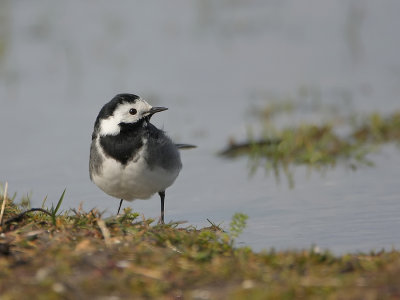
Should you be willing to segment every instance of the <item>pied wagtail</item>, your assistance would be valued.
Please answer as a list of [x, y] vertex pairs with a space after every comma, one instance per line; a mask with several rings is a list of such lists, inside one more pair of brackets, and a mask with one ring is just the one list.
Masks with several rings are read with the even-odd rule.
[[168, 110], [164, 107], [153, 107], [137, 95], [129, 94], [118, 94], [109, 102], [102, 107], [96, 119], [92, 136], [89, 167], [90, 179], [102, 190], [109, 195], [121, 199], [118, 210], [119, 213], [123, 200], [147, 199], [157, 192], [161, 199], [161, 223], [164, 223], [164, 208], [165, 190], [174, 183], [182, 167], [180, 156], [178, 149], [191, 148], [195, 146], [184, 144], [174, 144], [164, 132], [149, 122], [154, 113]]

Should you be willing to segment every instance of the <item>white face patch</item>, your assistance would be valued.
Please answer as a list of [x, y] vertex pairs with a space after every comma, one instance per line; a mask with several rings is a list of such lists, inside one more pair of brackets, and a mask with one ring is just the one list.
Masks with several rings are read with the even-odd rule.
[[[146, 116], [152, 106], [142, 99], [138, 99], [135, 103], [130, 103], [126, 102], [119, 105], [115, 110], [112, 116], [109, 117], [100, 121], [100, 130], [99, 132], [101, 136], [110, 135], [116, 135], [120, 133], [120, 123], [135, 123]], [[135, 114], [131, 114], [132, 110], [136, 110]]]

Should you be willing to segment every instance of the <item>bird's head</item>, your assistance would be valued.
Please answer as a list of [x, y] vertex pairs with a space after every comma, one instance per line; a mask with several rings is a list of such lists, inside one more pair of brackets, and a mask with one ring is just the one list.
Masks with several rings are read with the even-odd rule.
[[120, 133], [122, 127], [138, 124], [144, 121], [143, 125], [148, 123], [153, 114], [166, 110], [168, 109], [164, 107], [153, 107], [143, 99], [136, 95], [132, 94], [118, 94], [109, 102], [103, 106], [96, 120], [95, 127], [101, 136], [110, 135], [116, 135]]

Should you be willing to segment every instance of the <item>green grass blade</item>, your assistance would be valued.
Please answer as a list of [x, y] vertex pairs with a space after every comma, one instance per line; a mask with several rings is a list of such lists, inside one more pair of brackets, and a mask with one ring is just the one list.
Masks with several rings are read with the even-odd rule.
[[57, 213], [63, 201], [65, 195], [66, 189], [67, 188], [65, 188], [60, 198], [54, 211], [54, 215]]

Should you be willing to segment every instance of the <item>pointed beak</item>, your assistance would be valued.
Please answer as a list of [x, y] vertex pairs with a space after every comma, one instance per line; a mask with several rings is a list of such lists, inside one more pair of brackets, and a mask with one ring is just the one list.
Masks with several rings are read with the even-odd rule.
[[152, 107], [148, 112], [148, 113], [150, 116], [156, 113], [167, 110], [169, 109], [165, 107]]

